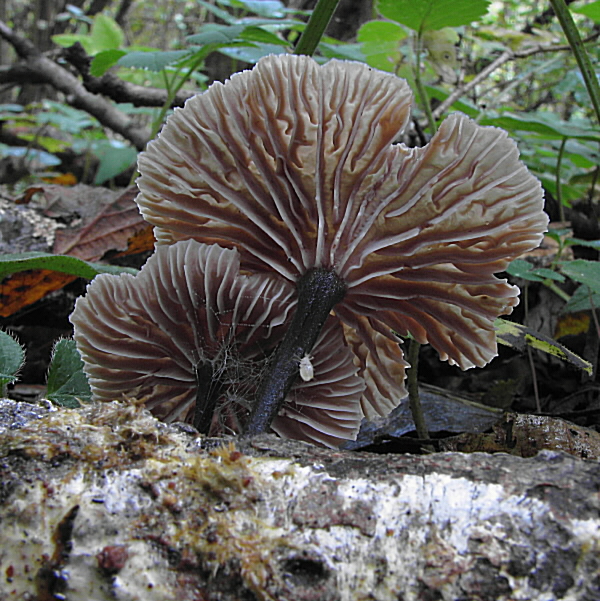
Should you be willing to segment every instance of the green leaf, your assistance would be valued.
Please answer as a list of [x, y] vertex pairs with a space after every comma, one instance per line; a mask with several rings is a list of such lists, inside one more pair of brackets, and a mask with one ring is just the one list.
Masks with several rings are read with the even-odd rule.
[[40, 150], [21, 147], [3, 147], [1, 154], [5, 156], [13, 156], [20, 157], [32, 161], [34, 160], [39, 162], [44, 167], [49, 167], [58, 165], [63, 161], [52, 154]]
[[98, 53], [93, 59], [90, 66], [90, 74], [95, 77], [101, 77], [106, 71], [117, 63], [119, 59], [127, 53], [123, 50], [112, 49], [104, 51]]
[[189, 36], [186, 38], [189, 43], [201, 45], [209, 45], [213, 44], [220, 45], [225, 45], [230, 43], [237, 39], [246, 27], [242, 25], [216, 25], [205, 25], [200, 28], [202, 32]]
[[532, 272], [534, 267], [528, 261], [521, 259], [516, 259], [510, 263], [506, 270], [506, 272], [515, 277], [521, 278], [527, 280], [540, 282], [544, 280], [544, 278]]
[[25, 353], [20, 344], [10, 335], [0, 330], [0, 395], [4, 396], [4, 389], [7, 384], [11, 383], [17, 379], [17, 374], [24, 362]]
[[118, 24], [109, 16], [100, 13], [95, 16], [93, 22], [91, 30], [89, 34], [60, 34], [52, 37], [52, 41], [56, 44], [65, 47], [69, 47], [78, 42], [82, 45], [88, 55], [93, 56], [100, 52], [113, 49], [118, 49], [124, 44], [124, 33]]
[[150, 51], [152, 52], [136, 51], [130, 52], [121, 57], [117, 62], [117, 65], [124, 67], [147, 69], [151, 71], [158, 72], [162, 71], [166, 67], [177, 62], [191, 53], [189, 50], [179, 50], [177, 51]]
[[362, 52], [360, 44], [352, 44], [346, 43], [332, 44], [321, 41], [318, 46], [320, 52], [324, 57], [361, 62], [365, 62], [365, 57]]
[[137, 158], [137, 151], [134, 147], [128, 146], [119, 146], [115, 142], [106, 140], [99, 142], [93, 146], [93, 154], [98, 157], [100, 161], [94, 180], [94, 185], [99, 185], [123, 172], [134, 164]]
[[114, 49], [118, 49], [123, 45], [125, 37], [122, 30], [115, 20], [105, 14], [99, 13], [94, 18], [90, 34], [90, 39], [92, 43], [92, 53], [95, 54], [102, 51]]
[[399, 24], [386, 21], [371, 21], [364, 24], [358, 31], [357, 38], [361, 45], [361, 50], [366, 59], [367, 64], [372, 67], [388, 72], [395, 72], [399, 63], [402, 59], [403, 55], [400, 51], [400, 44], [402, 40], [406, 39], [407, 35], [406, 31]]
[[361, 26], [357, 34], [357, 41], [363, 43], [393, 42], [397, 42], [407, 37], [406, 31], [396, 23], [385, 21], [379, 21], [376, 20], [368, 22]]
[[591, 375], [593, 372], [593, 368], [592, 364], [586, 361], [553, 339], [548, 337], [522, 325], [502, 319], [497, 319], [495, 323], [497, 329], [496, 336], [498, 343], [508, 346], [522, 352], [529, 346], [533, 348], [554, 356], [575, 366]]
[[561, 313], [577, 313], [575, 312], [594, 310], [600, 308], [600, 293], [592, 292], [588, 286], [581, 285], [574, 292], [570, 299], [562, 309]]
[[568, 238], [564, 241], [569, 245], [574, 245], [587, 247], [597, 249], [595, 250], [600, 250], [600, 240], [586, 240], [578, 238]]
[[536, 268], [532, 270], [533, 275], [538, 275], [542, 277], [547, 280], [548, 279], [560, 282], [564, 282], [566, 278], [564, 276], [557, 272], [547, 268]]
[[59, 405], [69, 407], [78, 407], [81, 401], [89, 401], [91, 397], [91, 390], [86, 376], [83, 370], [83, 362], [78, 351], [74, 340], [62, 339], [55, 344], [48, 373], [46, 398]]
[[239, 37], [244, 40], [262, 43], [285, 46], [289, 46], [288, 42], [280, 38], [275, 34], [260, 27], [253, 26], [249, 26], [244, 28]]
[[216, 6], [210, 2], [203, 0], [197, 0], [198, 4], [202, 5], [203, 7], [226, 23], [230, 24], [234, 24], [236, 20], [230, 13]]
[[0, 255], [0, 280], [11, 274], [34, 269], [45, 269], [69, 274], [88, 279], [92, 279], [100, 273], [108, 273], [117, 275], [123, 273], [137, 274], [137, 270], [131, 268], [87, 262], [72, 256], [61, 255], [39, 252], [28, 252], [24, 253]]
[[218, 49], [220, 53], [235, 59], [254, 64], [263, 57], [272, 54], [286, 54], [286, 49], [281, 46], [277, 46], [269, 44], [263, 44], [255, 43], [252, 47], [247, 46], [231, 47]]
[[591, 19], [596, 23], [600, 23], [600, 0], [596, 0], [596, 1], [577, 8], [571, 8], [572, 12], [584, 15]]
[[600, 292], [600, 263], [595, 261], [591, 261], [583, 259], [577, 259], [562, 263], [560, 269], [564, 275], [580, 283], [587, 285], [595, 292]]
[[54, 44], [67, 48], [78, 42], [81, 44], [88, 55], [93, 54], [92, 49], [93, 45], [89, 35], [85, 34], [58, 34], [51, 37]]
[[487, 13], [490, 0], [379, 0], [377, 7], [381, 14], [391, 20], [402, 24], [416, 31], [434, 30], [446, 27], [456, 27], [469, 24], [479, 19]]
[[528, 113], [512, 114], [508, 113], [496, 118], [482, 119], [480, 124], [497, 126], [510, 131], [520, 131], [533, 132], [552, 139], [575, 138], [600, 142], [600, 131], [592, 129], [591, 127], [580, 127], [574, 124], [561, 120], [553, 113], [535, 112], [537, 113]]
[[278, 0], [242, 0], [241, 4], [247, 8], [250, 12], [265, 17], [278, 18], [285, 16], [285, 5]]

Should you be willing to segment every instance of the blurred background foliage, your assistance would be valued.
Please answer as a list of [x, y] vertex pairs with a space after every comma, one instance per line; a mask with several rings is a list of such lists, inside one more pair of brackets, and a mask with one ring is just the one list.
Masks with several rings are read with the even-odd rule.
[[[435, 18], [423, 19], [416, 7], [430, 4], [395, 0], [343, 0], [317, 49], [316, 57], [325, 60], [332, 57], [357, 60], [408, 79], [420, 97], [415, 114], [415, 135], [428, 136], [428, 110], [438, 119], [453, 110], [461, 110], [481, 123], [505, 127], [519, 141], [524, 161], [544, 183], [551, 209], [564, 218], [563, 206], [586, 199], [592, 202], [599, 160], [600, 132], [580, 73], [557, 20], [546, 2], [489, 2], [485, 0], [433, 1]], [[45, 0], [6, 0], [0, 9], [0, 19], [65, 68], [74, 71], [68, 49], [77, 43], [90, 59], [88, 78], [101, 78], [108, 73], [128, 83], [166, 90], [162, 107], [118, 103], [116, 108], [135, 121], [149, 126], [148, 139], [156, 134], [169, 111], [186, 97], [272, 53], [291, 52], [305, 26], [306, 16], [314, 3], [307, 0], [135, 0], [80, 0], [68, 3]], [[33, 177], [48, 177], [48, 173], [73, 171], [77, 180], [105, 184], [133, 167], [138, 149], [88, 114], [65, 103], [65, 96], [47, 85], [10, 81], [10, 69], [18, 60], [11, 45], [3, 40], [0, 44], [0, 158], [12, 164], [13, 175], [4, 174], [4, 183], [28, 185]], [[600, 23], [599, 3], [585, 0], [569, 5], [595, 66], [600, 59], [597, 40]], [[461, 93], [456, 100], [436, 113], [436, 108], [453, 93]], [[500, 58], [500, 64], [488, 74], [484, 71]]]

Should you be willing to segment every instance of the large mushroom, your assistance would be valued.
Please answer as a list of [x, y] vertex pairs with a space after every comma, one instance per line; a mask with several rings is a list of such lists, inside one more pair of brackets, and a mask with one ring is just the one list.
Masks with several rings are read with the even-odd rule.
[[[364, 375], [378, 360], [388, 381], [389, 357], [401, 358], [396, 335], [411, 335], [421, 343], [431, 343], [443, 359], [464, 369], [488, 363], [497, 353], [493, 321], [518, 304], [518, 289], [495, 277], [511, 260], [538, 245], [547, 226], [541, 186], [519, 160], [516, 146], [502, 129], [480, 126], [462, 114], [448, 116], [427, 146], [417, 149], [394, 143], [408, 123], [412, 96], [405, 81], [362, 64], [333, 60], [321, 67], [309, 57], [287, 55], [265, 57], [250, 71], [245, 71], [191, 99], [172, 115], [159, 136], [141, 156], [138, 203], [145, 218], [154, 225], [159, 246], [189, 239], [238, 249], [244, 269], [277, 274], [297, 287], [296, 312], [260, 388], [248, 432], [253, 434], [267, 429], [297, 377], [299, 357], [318, 352], [317, 336], [331, 311], [344, 323]], [[381, 412], [393, 402], [383, 394], [376, 412]], [[369, 394], [375, 399], [373, 380], [368, 379]]]
[[[203, 432], [212, 434], [239, 433], [247, 418], [249, 408], [269, 356], [283, 338], [287, 318], [295, 304], [293, 286], [281, 278], [265, 274], [241, 275], [239, 252], [190, 240], [159, 248], [137, 275], [100, 275], [89, 285], [86, 296], [78, 299], [71, 320], [74, 326], [75, 337], [96, 400], [139, 399], [162, 420], [192, 422]], [[286, 401], [272, 424], [272, 429], [285, 436], [333, 447], [355, 437], [363, 415], [360, 404], [365, 381], [357, 375], [352, 353], [346, 344], [340, 323], [331, 316], [321, 332], [311, 363], [314, 377], [298, 380], [288, 393]]]

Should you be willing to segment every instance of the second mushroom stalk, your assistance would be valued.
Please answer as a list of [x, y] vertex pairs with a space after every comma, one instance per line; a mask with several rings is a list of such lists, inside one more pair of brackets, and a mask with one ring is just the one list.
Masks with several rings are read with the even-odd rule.
[[[349, 350], [362, 391], [347, 398], [361, 418], [385, 415], [406, 397], [403, 381], [405, 364], [397, 339], [410, 333], [419, 343], [431, 343], [443, 359], [464, 369], [487, 364], [497, 353], [493, 321], [518, 304], [518, 289], [493, 275], [504, 270], [511, 260], [539, 245], [547, 225], [541, 186], [519, 160], [517, 148], [502, 129], [479, 126], [459, 113], [446, 118], [426, 148], [411, 148], [394, 143], [408, 124], [412, 96], [405, 81], [362, 64], [333, 60], [321, 66], [308, 57], [286, 55], [265, 57], [250, 71], [245, 71], [195, 97], [170, 117], [160, 135], [139, 158], [138, 204], [146, 220], [154, 225], [158, 251], [189, 239], [238, 252], [241, 275], [276, 279], [291, 290], [293, 309], [286, 318], [287, 331], [268, 352], [269, 366], [261, 377], [243, 427], [248, 435], [265, 431], [282, 412], [298, 380], [300, 362], [330, 345], [320, 333], [324, 323], [334, 321], [341, 335], [336, 344]], [[96, 294], [93, 282], [85, 299], [81, 299], [72, 319], [93, 390], [102, 390], [99, 365], [107, 360], [106, 347], [96, 354], [93, 343], [83, 343], [81, 314]], [[289, 427], [284, 435], [301, 438], [305, 435]], [[315, 369], [314, 388], [326, 383]], [[192, 312], [185, 318], [193, 322], [201, 317]], [[323, 421], [332, 418], [324, 408]], [[123, 386], [122, 394], [136, 392]], [[357, 423], [348, 437], [356, 436]], [[170, 351], [164, 350], [166, 366]]]

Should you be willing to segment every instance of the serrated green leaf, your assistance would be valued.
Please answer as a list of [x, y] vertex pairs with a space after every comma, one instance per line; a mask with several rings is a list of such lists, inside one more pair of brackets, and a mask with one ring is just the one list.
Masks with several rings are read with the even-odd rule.
[[490, 0], [379, 0], [377, 7], [381, 14], [391, 20], [402, 24], [416, 31], [436, 30], [446, 27], [456, 27], [469, 24], [479, 19], [487, 13]]
[[108, 69], [117, 64], [118, 60], [128, 52], [122, 50], [112, 49], [100, 52], [94, 57], [90, 65], [90, 74], [95, 77], [101, 77]]
[[587, 285], [595, 292], [600, 292], [600, 263], [595, 261], [591, 261], [583, 259], [575, 259], [577, 260], [568, 261], [561, 264], [560, 269], [561, 273], [577, 282]]
[[89, 401], [91, 397], [91, 390], [86, 376], [83, 370], [83, 362], [78, 351], [74, 340], [62, 339], [55, 344], [48, 372], [46, 398], [55, 403], [63, 406], [74, 407], [79, 406], [79, 401]]
[[39, 252], [26, 252], [22, 253], [0, 255], [0, 280], [9, 275], [23, 271], [34, 269], [45, 269], [64, 273], [90, 279], [101, 273], [119, 274], [126, 273], [136, 274], [137, 270], [131, 268], [87, 262], [72, 256], [61, 255]]
[[586, 361], [559, 343], [552, 339], [520, 324], [501, 319], [497, 319], [495, 323], [497, 329], [496, 336], [498, 343], [511, 347], [521, 352], [525, 351], [527, 346], [531, 347], [554, 356], [575, 366], [591, 375], [593, 372], [593, 368], [592, 364]]
[[156, 72], [160, 72], [166, 67], [179, 61], [191, 53], [189, 50], [180, 50], [176, 51], [160, 51], [150, 52], [138, 51], [130, 52], [123, 56], [117, 61], [117, 65], [124, 67], [147, 69]]
[[23, 364], [25, 355], [24, 351], [20, 344], [11, 336], [5, 332], [0, 330], [0, 395], [4, 395], [4, 387], [8, 384], [16, 380], [18, 371]]

